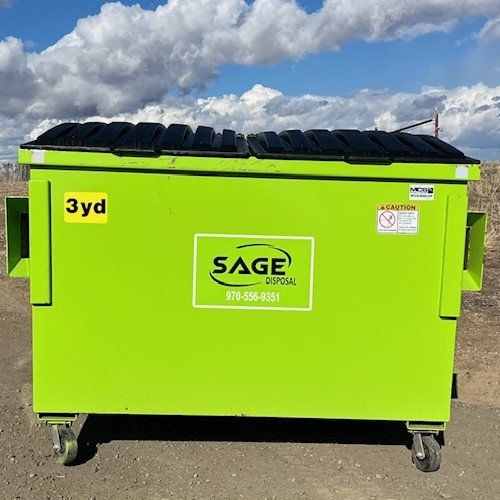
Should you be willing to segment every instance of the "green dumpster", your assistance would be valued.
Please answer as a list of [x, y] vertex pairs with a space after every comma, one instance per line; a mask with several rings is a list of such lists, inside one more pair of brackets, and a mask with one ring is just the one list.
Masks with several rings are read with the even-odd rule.
[[449, 419], [456, 328], [462, 290], [481, 290], [485, 213], [467, 213], [467, 182], [479, 179], [479, 163], [436, 137], [377, 131], [323, 130], [268, 132], [244, 136], [228, 130], [216, 134], [212, 128], [148, 123], [93, 123], [59, 125], [19, 149], [19, 163], [30, 166], [29, 198], [7, 198], [7, 261], [9, 276], [30, 278], [33, 319], [33, 407], [39, 418], [50, 425], [59, 462], [71, 463], [76, 455], [76, 438], [70, 426], [78, 414], [227, 415], [402, 421], [413, 435], [413, 460], [420, 470], [436, 470], [441, 460], [437, 437]]

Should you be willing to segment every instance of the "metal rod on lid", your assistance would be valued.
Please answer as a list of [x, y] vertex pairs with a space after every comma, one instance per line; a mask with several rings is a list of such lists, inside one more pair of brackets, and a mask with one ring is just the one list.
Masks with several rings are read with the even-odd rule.
[[434, 123], [434, 135], [437, 139], [439, 137], [439, 133], [441, 130], [439, 127], [439, 109], [436, 107], [434, 111], [434, 115], [433, 118], [426, 120], [410, 125], [403, 127], [393, 131], [393, 133], [395, 132], [399, 132], [410, 129], [429, 123]]
[[434, 126], [435, 124], [434, 134], [436, 138], [439, 138], [439, 134], [440, 130], [439, 125], [439, 110], [436, 106], [434, 116]]
[[395, 132], [400, 132], [406, 130], [422, 125], [433, 122], [435, 121], [435, 117], [431, 119], [425, 120], [399, 129], [392, 131]]

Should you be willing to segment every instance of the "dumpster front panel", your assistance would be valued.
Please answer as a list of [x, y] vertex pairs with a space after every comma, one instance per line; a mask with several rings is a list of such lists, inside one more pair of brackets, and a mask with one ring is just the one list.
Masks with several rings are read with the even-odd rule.
[[[433, 200], [409, 200], [409, 187], [419, 181], [307, 179], [112, 171], [66, 170], [33, 168], [32, 178], [50, 183], [51, 304], [33, 306], [34, 410], [40, 413], [102, 413], [271, 416], [438, 421], [448, 421], [453, 365], [456, 319], [439, 316], [448, 196], [466, 197], [466, 184], [436, 182]], [[195, 248], [198, 235], [222, 235], [235, 245]], [[197, 297], [196, 271], [201, 272], [211, 288]], [[259, 280], [258, 295], [245, 295], [246, 277]], [[265, 281], [287, 271], [297, 284]], [[224, 269], [219, 285], [208, 273]], [[260, 307], [247, 307], [254, 299]], [[453, 246], [461, 245], [459, 233]]]

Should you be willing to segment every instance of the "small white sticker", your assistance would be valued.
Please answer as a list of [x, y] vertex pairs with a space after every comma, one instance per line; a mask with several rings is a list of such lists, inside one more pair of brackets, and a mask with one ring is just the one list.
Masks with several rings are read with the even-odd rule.
[[383, 204], [378, 205], [377, 216], [377, 229], [378, 233], [393, 234], [417, 234], [419, 229], [419, 205], [415, 204]]
[[44, 150], [34, 150], [32, 151], [32, 155], [31, 162], [34, 164], [44, 164], [45, 162], [45, 155], [46, 151]]
[[409, 200], [434, 200], [434, 193], [435, 189], [434, 185], [428, 184], [416, 184], [410, 185], [409, 192]]
[[455, 174], [455, 178], [458, 179], [468, 179], [468, 166], [464, 165], [459, 165], [456, 167]]

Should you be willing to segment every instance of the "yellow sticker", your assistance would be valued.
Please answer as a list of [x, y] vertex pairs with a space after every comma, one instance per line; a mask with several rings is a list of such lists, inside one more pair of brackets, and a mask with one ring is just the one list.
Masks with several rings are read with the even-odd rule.
[[103, 224], [108, 222], [108, 194], [103, 192], [64, 192], [64, 221], [68, 223], [86, 223]]
[[418, 204], [410, 203], [386, 203], [384, 204], [379, 204], [378, 206], [378, 210], [385, 210], [406, 211], [417, 211], [419, 210], [419, 206]]

